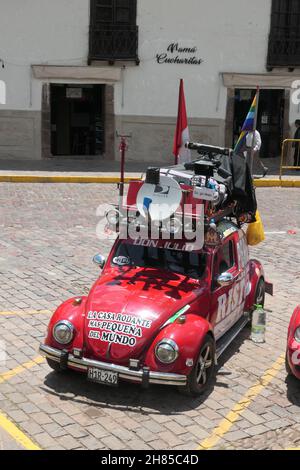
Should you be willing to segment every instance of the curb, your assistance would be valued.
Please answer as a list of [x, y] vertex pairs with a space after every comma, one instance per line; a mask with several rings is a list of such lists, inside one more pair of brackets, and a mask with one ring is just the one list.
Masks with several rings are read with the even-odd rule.
[[[116, 184], [120, 183], [120, 177], [106, 176], [91, 176], [59, 175], [55, 176], [35, 175], [0, 175], [0, 182], [13, 183], [78, 183], [87, 184], [91, 183], [108, 184]], [[263, 179], [254, 180], [254, 185], [259, 188], [266, 187], [300, 188], [300, 179], [296, 180]], [[132, 181], [137, 181], [141, 179], [137, 177], [126, 177], [124, 181], [128, 184]]]
[[274, 187], [293, 188], [300, 188], [300, 179], [298, 180], [285, 180], [273, 179], [275, 180], [268, 179], [270, 180], [264, 179], [258, 179], [253, 181], [256, 188], [265, 187], [263, 188], [270, 187]]

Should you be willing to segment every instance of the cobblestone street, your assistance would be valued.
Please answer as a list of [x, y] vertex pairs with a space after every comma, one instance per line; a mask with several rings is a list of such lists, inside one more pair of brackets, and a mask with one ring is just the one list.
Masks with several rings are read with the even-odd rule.
[[[285, 350], [288, 321], [295, 307], [300, 301], [300, 189], [266, 188], [257, 189], [259, 205], [266, 232], [266, 241], [250, 252], [263, 263], [267, 279], [274, 283], [274, 297], [267, 297], [266, 305], [268, 321], [266, 343], [258, 346], [249, 340], [249, 329], [245, 329], [221, 358], [216, 379], [212, 390], [200, 399], [193, 399], [180, 395], [176, 389], [158, 386], [143, 390], [138, 386], [124, 383], [118, 388], [108, 388], [87, 382], [85, 377], [71, 372], [60, 374], [53, 373], [37, 352], [39, 344], [43, 339], [51, 313], [64, 299], [85, 293], [99, 273], [91, 258], [98, 252], [107, 256], [112, 242], [98, 240], [96, 236], [97, 217], [96, 210], [100, 204], [115, 202], [115, 185], [43, 184], [12, 184], [0, 183], [0, 340], [5, 341], [7, 360], [0, 363], [0, 429], [2, 414], [37, 446], [43, 449], [195, 449], [199, 448], [232, 449], [283, 449], [300, 447], [300, 382], [286, 376], [283, 357]], [[1, 430], [0, 435], [0, 448], [21, 448], [21, 444]]]

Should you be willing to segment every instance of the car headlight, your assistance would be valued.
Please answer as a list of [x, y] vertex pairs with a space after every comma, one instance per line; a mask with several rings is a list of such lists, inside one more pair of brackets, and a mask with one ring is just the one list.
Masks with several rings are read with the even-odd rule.
[[56, 323], [53, 329], [53, 336], [56, 341], [61, 344], [66, 345], [64, 344], [68, 344], [72, 341], [74, 334], [74, 327], [71, 322], [64, 320], [57, 323]]
[[300, 343], [300, 327], [298, 327], [295, 332], [294, 336], [296, 341], [299, 343]]
[[179, 349], [177, 345], [173, 340], [167, 339], [162, 339], [156, 346], [155, 350], [155, 354], [158, 360], [163, 363], [166, 364], [170, 364], [174, 362], [178, 357], [179, 353]]

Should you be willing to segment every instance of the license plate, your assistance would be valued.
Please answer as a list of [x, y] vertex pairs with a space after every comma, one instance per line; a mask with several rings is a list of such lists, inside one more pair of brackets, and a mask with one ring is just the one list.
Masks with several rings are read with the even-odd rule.
[[104, 384], [112, 386], [117, 386], [118, 384], [118, 373], [101, 369], [94, 367], [89, 367], [88, 370], [87, 376], [88, 380], [98, 383]]

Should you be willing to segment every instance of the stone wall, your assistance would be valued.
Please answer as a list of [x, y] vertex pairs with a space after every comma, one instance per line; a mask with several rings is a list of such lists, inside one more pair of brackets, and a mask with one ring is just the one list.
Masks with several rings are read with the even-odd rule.
[[36, 160], [41, 158], [41, 111], [36, 111], [0, 110], [0, 159], [12, 159], [17, 160], [19, 159]]
[[[123, 133], [131, 136], [128, 140], [128, 144], [127, 161], [173, 162], [173, 157], [172, 153], [174, 137], [176, 126], [176, 118], [168, 117], [142, 116], [115, 116], [117, 133]], [[192, 118], [188, 120], [191, 140], [217, 145], [224, 145], [225, 124], [225, 120], [217, 119], [208, 119]], [[119, 160], [119, 152], [116, 144], [115, 150], [116, 160]]]

